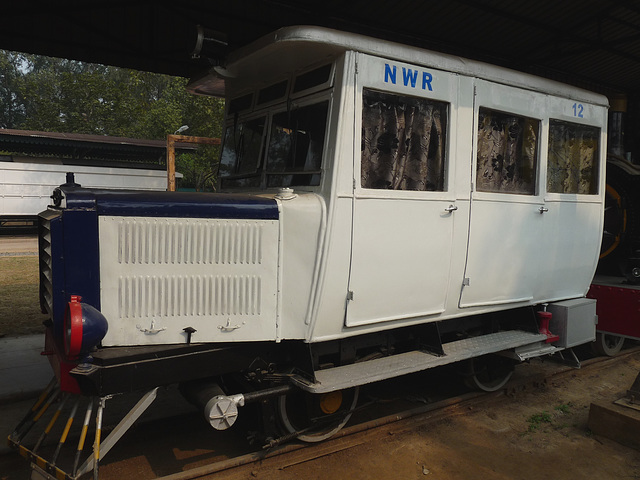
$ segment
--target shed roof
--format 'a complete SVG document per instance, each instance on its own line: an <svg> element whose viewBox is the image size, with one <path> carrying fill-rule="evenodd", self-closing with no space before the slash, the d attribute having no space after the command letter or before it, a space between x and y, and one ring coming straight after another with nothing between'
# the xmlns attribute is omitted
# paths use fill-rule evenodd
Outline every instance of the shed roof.
<svg viewBox="0 0 640 480"><path fill-rule="evenodd" d="M64 0L44 3L33 0L6 3L2 8L3 25L0 31L0 48L101 63L189 77L215 64L223 64L228 53L280 27L298 25L317 25L366 35L496 64L577 85L590 90L602 92L636 92L640 87L640 3L636 0L537 0L533 2L505 0L355 0L348 2L340 0L192 0L188 2L135 0L125 2ZM201 53L194 55L199 25L204 33Z"/></svg>
<svg viewBox="0 0 640 480"><path fill-rule="evenodd" d="M61 159L64 163L109 166L122 166L135 168L166 169L166 142L159 140L149 140L109 136L33 131L9 129L0 129L0 152L6 152L10 154L19 155L54 157ZM192 150L198 147L191 144L180 144L175 147L180 150Z"/></svg>

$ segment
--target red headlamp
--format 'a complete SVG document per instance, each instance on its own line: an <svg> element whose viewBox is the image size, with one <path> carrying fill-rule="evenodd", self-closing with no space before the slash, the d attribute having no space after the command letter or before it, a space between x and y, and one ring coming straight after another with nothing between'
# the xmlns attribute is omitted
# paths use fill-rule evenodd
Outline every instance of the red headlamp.
<svg viewBox="0 0 640 480"><path fill-rule="evenodd" d="M64 330L65 352L69 358L76 358L84 356L92 350L103 339L107 332L108 328L108 323L106 319L99 311L89 304L81 303L81 297L77 295L72 295L70 301L67 305L64 320Z"/></svg>

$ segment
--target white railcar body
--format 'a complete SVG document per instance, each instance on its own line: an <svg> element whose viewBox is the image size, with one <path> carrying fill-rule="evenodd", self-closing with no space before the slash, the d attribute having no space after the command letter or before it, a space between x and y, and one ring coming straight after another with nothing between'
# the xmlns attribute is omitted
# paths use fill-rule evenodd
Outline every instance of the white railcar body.
<svg viewBox="0 0 640 480"><path fill-rule="evenodd" d="M542 303L584 298L596 267L601 241L604 208L607 99L603 96L510 70L401 45L315 27L285 28L231 55L226 64L190 84L193 93L226 95L226 119L220 166L220 193L212 194L119 192L61 186L54 198L56 205L43 216L43 302L53 318L51 333L58 343L71 334L65 310L77 309L78 295L105 315L108 327L90 368L74 371L82 390L106 394L160 382L156 369L173 369L161 378L166 383L251 371L257 362L269 364L266 372L304 371L289 383L317 394L498 352L507 352L519 360L556 351L569 343L543 329ZM572 313L571 345L595 337L595 306L590 302L578 322Z"/></svg>
<svg viewBox="0 0 640 480"><path fill-rule="evenodd" d="M221 94L223 85L227 96L228 119L221 174L223 190L257 194L276 199L280 213L278 232L264 238L264 247L272 257L272 265L259 276L265 289L258 328L225 311L203 318L194 340L209 342L303 339L316 342L584 296L596 266L601 241L607 113L607 98L564 85L492 66L412 48L318 28L287 28L234 55L225 67L192 84L192 91ZM308 129L323 127L307 141L305 157L292 173L268 156L292 131L279 125L280 117L297 114ZM152 335L140 332L150 327L150 317L139 325L113 311L106 344L168 343L181 340L164 330ZM103 279L102 305L123 305L129 290L115 287L127 275L117 277L114 266ZM210 297L194 286L187 297L171 296L168 301L195 305ZM202 270L185 266L184 281L193 285L207 276ZM189 324L182 315L158 315L155 325ZM115 249L101 252L102 263L117 266ZM248 142L242 166L234 142ZM394 122L394 139L370 131L387 128ZM175 264L153 267L177 276ZM377 112L380 124L373 125L368 110ZM232 294L242 305L245 293L241 289ZM195 230L187 226L181 234L190 237ZM188 240L183 248L195 248L195 240Z"/></svg>

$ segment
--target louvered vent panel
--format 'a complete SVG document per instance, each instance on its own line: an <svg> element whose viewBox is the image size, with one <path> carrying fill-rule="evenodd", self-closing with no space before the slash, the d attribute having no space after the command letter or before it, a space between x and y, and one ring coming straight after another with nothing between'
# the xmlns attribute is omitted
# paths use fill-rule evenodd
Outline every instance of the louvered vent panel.
<svg viewBox="0 0 640 480"><path fill-rule="evenodd" d="M266 340L276 338L279 226L278 220L136 217L102 217L100 223L101 310L109 322L109 329L103 342L104 346L182 343L187 340L183 329L190 327L196 330L191 340L198 342Z"/></svg>
<svg viewBox="0 0 640 480"><path fill-rule="evenodd" d="M118 224L118 262L125 264L260 264L262 260L262 251L263 225L220 220L209 222L191 222L181 219L127 219Z"/></svg>
<svg viewBox="0 0 640 480"><path fill-rule="evenodd" d="M135 318L185 316L239 315L246 316L261 315L261 279L256 276L180 276L124 276L119 278L118 297L119 298L119 318Z"/></svg>
<svg viewBox="0 0 640 480"><path fill-rule="evenodd" d="M51 223L50 218L43 216L39 216L39 234L40 238L39 245L39 259L40 281L40 287L41 305L44 305L49 315L53 316L53 297L52 246Z"/></svg>

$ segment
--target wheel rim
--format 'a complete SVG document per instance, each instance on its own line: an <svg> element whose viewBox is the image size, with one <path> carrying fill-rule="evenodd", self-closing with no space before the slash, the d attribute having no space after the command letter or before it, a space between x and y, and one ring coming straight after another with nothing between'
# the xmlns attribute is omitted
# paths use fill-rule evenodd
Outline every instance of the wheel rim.
<svg viewBox="0 0 640 480"><path fill-rule="evenodd" d="M488 392L496 391L503 387L508 382L512 375L514 370L514 362L508 359L494 355L490 355L472 359L468 361L465 382L470 388L477 389Z"/></svg>
<svg viewBox="0 0 640 480"><path fill-rule="evenodd" d="M610 356L614 356L620 352L622 348L624 341L624 337L616 335L604 333L597 333L596 338L596 352L602 355Z"/></svg>
<svg viewBox="0 0 640 480"><path fill-rule="evenodd" d="M351 389L323 394L311 394L303 392L295 392L278 398L276 410L281 424L287 434L303 431L297 438L305 442L319 442L329 438L337 433L350 419L351 413L357 402L359 390L357 387Z"/></svg>

